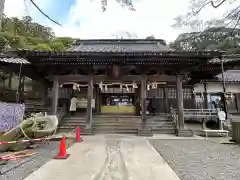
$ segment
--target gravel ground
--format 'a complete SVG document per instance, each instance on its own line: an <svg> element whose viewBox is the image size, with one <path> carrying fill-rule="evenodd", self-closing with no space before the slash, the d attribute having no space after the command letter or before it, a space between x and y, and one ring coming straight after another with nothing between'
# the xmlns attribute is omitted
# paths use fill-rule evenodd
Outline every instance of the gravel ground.
<svg viewBox="0 0 240 180"><path fill-rule="evenodd" d="M22 180L34 171L36 170L49 161L55 156L57 155L59 148L59 142L57 141L52 141L48 144L43 144L38 148L31 150L34 152L38 152L38 154L36 158L32 159L16 168L7 172L2 175L0 175L0 179L3 180ZM69 147L73 144L73 140L69 139L67 141L67 147ZM5 165L4 169L9 167L16 163L12 162Z"/></svg>
<svg viewBox="0 0 240 180"><path fill-rule="evenodd" d="M240 146L236 145L222 144L205 140L150 140L151 143L159 153L172 168L177 174L181 180L240 180Z"/></svg>

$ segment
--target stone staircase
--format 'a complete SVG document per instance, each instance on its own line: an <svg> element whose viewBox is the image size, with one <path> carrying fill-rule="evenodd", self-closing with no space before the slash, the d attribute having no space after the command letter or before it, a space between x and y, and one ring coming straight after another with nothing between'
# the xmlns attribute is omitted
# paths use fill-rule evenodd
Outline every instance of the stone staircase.
<svg viewBox="0 0 240 180"><path fill-rule="evenodd" d="M170 116L165 115L147 116L146 126L142 132L138 132L141 130L141 117L132 115L93 115L92 129L86 129L86 116L82 115L82 116L78 115L74 116L66 115L63 119L60 124L58 130L60 132L73 132L76 127L81 127L81 135L102 134L134 134L138 135L141 134L145 136L150 136L150 134L175 134L176 130L174 123Z"/></svg>
<svg viewBox="0 0 240 180"><path fill-rule="evenodd" d="M141 120L140 116L126 115L97 115L93 117L92 128L94 133L113 134L137 134L138 132L138 130L141 125Z"/></svg>
<svg viewBox="0 0 240 180"><path fill-rule="evenodd" d="M58 128L58 132L72 132L74 131L76 127L80 127L81 131L81 134L84 135L90 135L92 134L92 130L90 129L86 129L86 116L72 116L68 115L64 117L61 122Z"/></svg>
<svg viewBox="0 0 240 180"><path fill-rule="evenodd" d="M175 134L176 130L175 124L174 123L171 117L172 116L166 115L158 115L154 116L147 116L147 120L146 127L152 129L152 133L155 134Z"/></svg>

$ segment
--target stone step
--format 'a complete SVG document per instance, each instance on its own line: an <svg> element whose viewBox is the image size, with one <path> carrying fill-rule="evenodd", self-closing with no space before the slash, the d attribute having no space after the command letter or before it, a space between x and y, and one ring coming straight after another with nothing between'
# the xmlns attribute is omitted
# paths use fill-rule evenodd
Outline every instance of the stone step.
<svg viewBox="0 0 240 180"><path fill-rule="evenodd" d="M130 125L128 126L134 125L141 124L141 122L126 122L128 123L122 122L92 122L92 124L100 126L103 125Z"/></svg>
<svg viewBox="0 0 240 180"><path fill-rule="evenodd" d="M76 120L77 121L78 120L83 121L87 119L85 116L85 118L81 118L69 117L64 117L64 120L72 120L72 121Z"/></svg>
<svg viewBox="0 0 240 180"><path fill-rule="evenodd" d="M91 129L87 129L81 128L81 135L92 135L93 133ZM59 133L64 132L74 132L75 128L67 128L61 127L63 128L59 128L58 131Z"/></svg>
<svg viewBox="0 0 240 180"><path fill-rule="evenodd" d="M172 129L170 128L175 128L175 126L150 126L146 125L146 127L154 129L167 128Z"/></svg>
<svg viewBox="0 0 240 180"><path fill-rule="evenodd" d="M65 122L63 122L59 125L70 124L77 124L81 125L82 124L86 124L85 120L84 122L73 122L69 121L71 122L67 121Z"/></svg>
<svg viewBox="0 0 240 180"><path fill-rule="evenodd" d="M145 121L150 122L159 122L157 123L166 122L174 122L171 120L148 120L148 119Z"/></svg>
<svg viewBox="0 0 240 180"><path fill-rule="evenodd" d="M141 119L134 119L120 118L110 118L112 119L108 118L110 119L93 119L93 121L98 122L102 122L103 121L108 122L111 121L109 122L117 121L127 122L131 121L129 122L134 121L141 121Z"/></svg>
<svg viewBox="0 0 240 180"><path fill-rule="evenodd" d="M78 127L80 127L82 129L86 128L86 125L81 125L83 126L79 125L61 125L63 126L59 126L58 129L70 128L74 129Z"/></svg>
<svg viewBox="0 0 240 180"><path fill-rule="evenodd" d="M101 134L137 134L138 130L136 129L133 130L132 128L131 130L121 129L114 130L108 129L104 129L98 130L100 129L96 129L92 131L94 131L94 133Z"/></svg>
<svg viewBox="0 0 240 180"><path fill-rule="evenodd" d="M160 127L153 127L152 129L156 130L167 129L177 129L173 126L162 126Z"/></svg>
<svg viewBox="0 0 240 180"><path fill-rule="evenodd" d="M162 128L160 129L152 129L152 132L155 134L175 134L176 131L175 128L171 129Z"/></svg>
<svg viewBox="0 0 240 180"><path fill-rule="evenodd" d="M128 126L124 125L126 126L122 125L124 126L115 125L108 125L98 126L92 125L92 128L98 129L105 128L113 129L120 128L125 129L123 128L129 129L130 128L135 129L133 128L138 128L142 125Z"/></svg>
<svg viewBox="0 0 240 180"><path fill-rule="evenodd" d="M149 128L142 128L144 129L140 128L138 130L138 136L142 136L149 137L153 136L153 133L151 129Z"/></svg>
<svg viewBox="0 0 240 180"><path fill-rule="evenodd" d="M99 130L103 129L106 130L104 129L108 130L107 129L111 130L114 129L112 130L119 129L123 129L121 130L127 129L125 130L137 129L140 127L138 126L133 127L125 126L101 126L99 127L92 127L92 129L96 130L94 129Z"/></svg>
<svg viewBox="0 0 240 180"><path fill-rule="evenodd" d="M169 125L174 125L176 123L170 122L147 122L147 124L152 125L166 125L164 124Z"/></svg>
<svg viewBox="0 0 240 180"><path fill-rule="evenodd" d="M97 115L92 117L95 118L141 118L141 116L127 115L121 115L117 114L119 115L115 114L117 115L111 114L113 115Z"/></svg>

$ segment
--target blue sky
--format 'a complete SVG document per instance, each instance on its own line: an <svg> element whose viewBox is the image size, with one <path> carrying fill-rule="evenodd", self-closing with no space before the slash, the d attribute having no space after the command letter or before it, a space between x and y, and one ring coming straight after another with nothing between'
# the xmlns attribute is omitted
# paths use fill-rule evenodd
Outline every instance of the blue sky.
<svg viewBox="0 0 240 180"><path fill-rule="evenodd" d="M126 8L122 8L115 0L108 0L108 7L106 11L102 13L101 4L101 0L35 0L39 7L51 17L62 24L62 27L53 24L42 15L30 4L28 0L6 0L5 7L5 14L8 16L15 16L20 17L29 15L37 22L51 27L57 36L68 36L86 39L116 38L116 36L123 36L125 31L133 34L138 38L144 38L150 35L154 35L155 37L164 39L168 42L173 41L182 31L189 31L189 29L176 30L171 26L173 23L176 16L186 13L190 0L134 0L134 5L136 12L130 11ZM226 9L226 6L215 10L211 8L207 8L201 13L200 17L205 20L220 16ZM26 9L24 2L28 8Z"/></svg>
<svg viewBox="0 0 240 180"><path fill-rule="evenodd" d="M47 4L45 4L43 8L44 12L50 16L51 18L60 22L63 24L66 23L71 7L74 6L76 0L48 0ZM42 14L38 11L37 11L33 9L35 8L31 7L31 11L35 13L30 13L33 17L37 19L37 21L42 22L42 24L45 20L45 17L41 15Z"/></svg>

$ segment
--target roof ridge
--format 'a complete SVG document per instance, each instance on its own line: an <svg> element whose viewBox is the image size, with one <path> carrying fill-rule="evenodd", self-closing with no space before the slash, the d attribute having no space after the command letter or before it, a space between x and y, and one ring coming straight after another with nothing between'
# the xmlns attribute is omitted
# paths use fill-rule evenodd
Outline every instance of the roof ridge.
<svg viewBox="0 0 240 180"><path fill-rule="evenodd" d="M165 40L161 39L81 39L83 40L79 39L81 40L77 40L72 44L75 45L79 45L83 43L84 45L86 43L90 44L94 44L92 43L97 44L95 43L104 44L110 44L114 42L114 43L131 44L152 44L159 43L163 45L167 45L166 44Z"/></svg>

